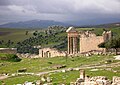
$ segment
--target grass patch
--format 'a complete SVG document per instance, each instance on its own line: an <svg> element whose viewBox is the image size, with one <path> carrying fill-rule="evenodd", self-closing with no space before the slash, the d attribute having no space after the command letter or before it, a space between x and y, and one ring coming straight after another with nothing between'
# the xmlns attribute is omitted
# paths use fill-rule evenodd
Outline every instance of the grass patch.
<svg viewBox="0 0 120 85"><path fill-rule="evenodd" d="M80 74L79 71L69 71L71 72L61 73L63 72L51 74L50 76L52 79L53 80L52 83L55 84L66 83L64 84L69 85L70 82L75 82L77 79L77 77L78 79ZM112 80L112 77L115 76L120 76L120 75L119 71L118 73L111 72L113 71L101 70L95 71L93 72L89 70L91 69L86 69L86 75L91 76L89 77L100 76L105 76L109 79ZM120 68L119 69L120 71Z"/></svg>
<svg viewBox="0 0 120 85"><path fill-rule="evenodd" d="M112 80L112 77L115 76L120 76L120 73L118 72L115 73L111 71L103 70L99 70L94 72L90 71L87 71L86 74L90 76L105 76L109 79Z"/></svg>
<svg viewBox="0 0 120 85"><path fill-rule="evenodd" d="M7 85L21 84L25 83L25 81L34 82L32 81L40 80L40 77L36 76L24 75L26 76L19 76L13 77L3 80L5 83Z"/></svg>
<svg viewBox="0 0 120 85"><path fill-rule="evenodd" d="M79 71L69 71L71 72L61 73L63 72L51 74L50 76L52 80L52 83L57 85L63 83L67 85L69 85L71 81L74 82L75 82L76 79L79 78Z"/></svg>
<svg viewBox="0 0 120 85"><path fill-rule="evenodd" d="M120 72L120 66L116 67L114 67L113 70L116 70Z"/></svg>

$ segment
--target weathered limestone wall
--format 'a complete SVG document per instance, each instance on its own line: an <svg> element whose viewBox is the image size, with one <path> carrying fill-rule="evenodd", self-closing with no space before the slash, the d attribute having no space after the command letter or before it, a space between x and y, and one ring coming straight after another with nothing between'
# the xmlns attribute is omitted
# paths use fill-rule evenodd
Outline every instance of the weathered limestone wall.
<svg viewBox="0 0 120 85"><path fill-rule="evenodd" d="M17 49L15 48L0 48L0 53L5 53L12 54L16 54L17 53Z"/></svg>
<svg viewBox="0 0 120 85"><path fill-rule="evenodd" d="M57 49L51 48L42 48L44 49L39 49L39 56L42 57L49 57L47 58L51 57L64 56L66 56L66 53L63 51L58 51Z"/></svg>
<svg viewBox="0 0 120 85"><path fill-rule="evenodd" d="M91 37L86 37L80 38L80 53L88 52L94 50L102 51L103 49L98 47L99 44L103 42L104 42L103 36L89 36Z"/></svg>
<svg viewBox="0 0 120 85"><path fill-rule="evenodd" d="M73 27L69 27L67 31L66 31L68 34L68 55L72 55L80 53L85 53L93 51L105 52L105 49L101 48L98 47L99 44L110 39L111 39L112 35L112 32L110 31L104 31L102 35L103 36L95 36L97 35L93 32L95 31L82 31L80 32L74 29L76 28ZM81 49L79 51L77 47L80 46L79 48ZM79 46L77 42L81 43L80 44ZM81 39L76 39L79 38Z"/></svg>

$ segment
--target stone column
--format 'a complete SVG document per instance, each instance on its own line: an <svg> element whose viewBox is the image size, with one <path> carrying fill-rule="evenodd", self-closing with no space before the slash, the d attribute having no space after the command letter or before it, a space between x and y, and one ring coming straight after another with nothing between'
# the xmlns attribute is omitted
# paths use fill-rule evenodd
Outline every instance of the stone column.
<svg viewBox="0 0 120 85"><path fill-rule="evenodd" d="M71 36L70 39L70 49L69 47L70 51L70 54L74 53L73 52L73 41L71 40L73 40Z"/></svg>
<svg viewBox="0 0 120 85"><path fill-rule="evenodd" d="M70 37L68 35L68 54L70 54Z"/></svg>
<svg viewBox="0 0 120 85"><path fill-rule="evenodd" d="M82 53L82 38L80 36L79 41L79 52Z"/></svg>
<svg viewBox="0 0 120 85"><path fill-rule="evenodd" d="M77 37L69 37L68 35L68 54L74 54L78 52L77 45L78 47L77 42Z"/></svg>
<svg viewBox="0 0 120 85"><path fill-rule="evenodd" d="M73 54L75 54L75 37L73 37Z"/></svg>
<svg viewBox="0 0 120 85"><path fill-rule="evenodd" d="M85 79L85 70L81 69L80 72L80 79Z"/></svg>
<svg viewBox="0 0 120 85"><path fill-rule="evenodd" d="M78 41L76 36L75 39L75 53L78 53L78 42L77 44Z"/></svg>
<svg viewBox="0 0 120 85"><path fill-rule="evenodd" d="M43 51L44 50L41 51L42 53L41 52L42 56L40 57L43 57Z"/></svg>
<svg viewBox="0 0 120 85"><path fill-rule="evenodd" d="M77 53L78 52L77 47L78 46L77 43L77 37L74 37L73 40L73 54Z"/></svg>

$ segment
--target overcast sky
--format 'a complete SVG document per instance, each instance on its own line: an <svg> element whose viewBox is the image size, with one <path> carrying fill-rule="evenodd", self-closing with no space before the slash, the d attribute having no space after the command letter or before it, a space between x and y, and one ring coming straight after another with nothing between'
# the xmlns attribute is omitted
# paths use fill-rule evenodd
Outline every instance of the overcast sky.
<svg viewBox="0 0 120 85"><path fill-rule="evenodd" d="M0 0L0 24L8 22L24 21L31 20L36 20L34 19L41 20L53 20L66 22L67 21L75 21L92 22L98 22L102 21L109 22L116 22L120 21L120 0Z"/></svg>

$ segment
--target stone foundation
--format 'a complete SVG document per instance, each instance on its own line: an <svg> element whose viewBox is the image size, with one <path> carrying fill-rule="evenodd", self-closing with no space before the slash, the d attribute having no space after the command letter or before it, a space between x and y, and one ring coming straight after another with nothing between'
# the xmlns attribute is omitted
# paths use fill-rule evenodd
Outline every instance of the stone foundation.
<svg viewBox="0 0 120 85"><path fill-rule="evenodd" d="M108 78L104 76L100 76L90 77L86 76L84 79L83 76L85 76L84 71L82 70L80 70L81 74L80 72L80 78L77 78L76 82L71 82L70 85L120 85L120 77L114 76L112 81L108 79L106 79ZM82 77L81 78L81 76L82 76Z"/></svg>

